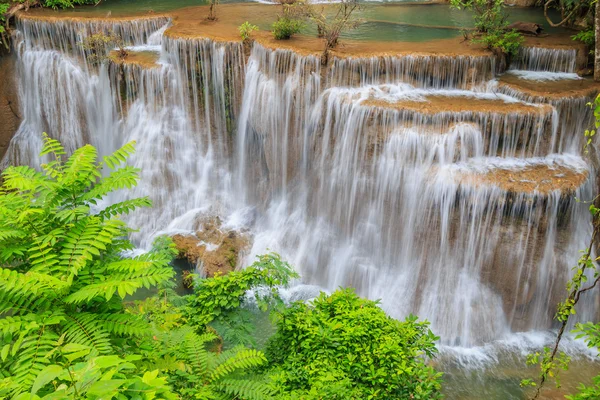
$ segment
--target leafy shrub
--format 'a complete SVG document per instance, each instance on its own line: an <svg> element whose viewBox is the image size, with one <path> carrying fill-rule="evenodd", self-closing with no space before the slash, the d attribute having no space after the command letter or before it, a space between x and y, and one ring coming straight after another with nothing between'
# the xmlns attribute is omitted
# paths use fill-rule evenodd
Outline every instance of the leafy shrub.
<svg viewBox="0 0 600 400"><path fill-rule="evenodd" d="M91 207L113 191L136 185L138 170L123 164L134 149L134 143L129 143L99 163L95 147L87 145L77 150L64 162L65 151L58 141L45 136L41 156L49 156L51 161L42 165L43 173L26 166L10 167L3 172L0 194L0 375L11 381L10 390L13 395L29 392L40 378L41 372L48 366L78 359L55 351L58 345L86 351L85 364L94 357L114 354L128 341L151 334L149 325L140 318L125 312L121 299L143 287L148 288L162 284L174 275L169 264L176 252L170 239L159 239L152 251L132 258L123 258L122 253L134 247L125 239L128 229L117 217L140 207L151 206L148 198L126 200L91 212ZM103 177L102 172L105 166L112 172Z"/></svg>
<svg viewBox="0 0 600 400"><path fill-rule="evenodd" d="M241 38L245 41L249 39L252 32L257 31L259 30L258 26L251 24L247 21L238 27L238 28Z"/></svg>
<svg viewBox="0 0 600 400"><path fill-rule="evenodd" d="M286 40L291 38L295 34L300 32L304 26L303 22L299 20L283 16L273 23L271 27L271 30L275 39L280 40Z"/></svg>
<svg viewBox="0 0 600 400"><path fill-rule="evenodd" d="M479 38L475 38L473 42L479 42L485 44L487 48L513 56L517 54L520 47L524 40L521 34L515 30L503 31L505 30L493 30L485 33Z"/></svg>
<svg viewBox="0 0 600 400"><path fill-rule="evenodd" d="M281 260L280 256L274 252L266 255L259 256L257 261L244 270L231 272L226 275L200 280L195 289L195 293L190 297L186 311L189 322L195 326L202 327L216 320L222 320L231 312L238 310L242 304L247 291L255 288L255 299L259 307L264 310L273 305L281 302L278 291L278 287L289 285L289 280L298 276L287 262Z"/></svg>
<svg viewBox="0 0 600 400"><path fill-rule="evenodd" d="M54 9L65 8L72 8L76 5L97 4L102 0L45 0L42 3L44 7L49 7Z"/></svg>
<svg viewBox="0 0 600 400"><path fill-rule="evenodd" d="M101 33L96 33L89 36L84 39L81 45L85 52L88 61L93 64L99 64L103 62L108 58L108 54L111 48L118 47L117 55L121 60L127 57L128 53L124 46L122 38L113 32L107 34Z"/></svg>
<svg viewBox="0 0 600 400"><path fill-rule="evenodd" d="M481 34L474 37L472 41L476 43L483 43L491 50L500 52L509 55L516 55L524 39L521 34L514 30L507 30L508 22L508 16L504 4L504 0L450 0L451 6L457 9L468 9L474 12L474 19L476 30Z"/></svg>
<svg viewBox="0 0 600 400"><path fill-rule="evenodd" d="M392 399L441 399L440 388L441 374L426 366L423 356L433 357L436 353L434 341L438 339L428 328L428 322L418 322L416 317L410 316L403 322L395 320L384 313L375 302L359 298L351 289L341 289L329 296L323 293L310 304L296 302L281 314L277 323L277 332L269 341L267 351L273 385L281 396L306 399L367 399L371 398Z"/></svg>

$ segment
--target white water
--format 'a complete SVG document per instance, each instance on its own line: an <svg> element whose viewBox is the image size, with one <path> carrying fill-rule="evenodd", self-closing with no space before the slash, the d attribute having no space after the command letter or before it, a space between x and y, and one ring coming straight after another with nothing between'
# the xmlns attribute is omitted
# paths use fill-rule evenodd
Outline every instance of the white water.
<svg viewBox="0 0 600 400"><path fill-rule="evenodd" d="M518 172L529 165L557 165L576 171L590 171L580 156L582 129L590 120L589 111L580 106L588 99L573 99L550 108L536 106L543 102L487 84L494 77L495 65L491 57L413 56L336 60L328 71L323 71L318 57L304 57L284 50L272 51L255 44L246 62L242 45L162 37L167 20L159 18L139 22L89 23L19 21L19 65L24 122L12 142L4 163L35 163L42 130L62 140L70 150L90 141L106 154L129 140L137 140L137 153L130 162L142 169L140 185L126 196L150 195L155 207L127 217L130 224L141 230L132 237L142 247L148 247L155 234L194 231L202 214L220 214L228 227L247 228L254 234L253 245L245 263L268 250L278 251L298 269L304 283L334 291L339 286L354 286L361 295L382 299L383 308L397 318L413 313L430 320L444 347L481 349L515 339L514 332L546 330L552 326L553 305L561 298L569 271L590 231L587 209L565 193L507 192L496 185L468 185L454 178L459 173L492 173L500 168ZM98 69L88 66L76 42L96 29L121 31L131 48L162 51L158 68L102 66ZM533 106L536 112L507 112L496 109L430 114L391 107L371 107L364 104L367 99L425 101L427 96L442 96L448 102L482 100ZM594 189L592 180L575 190L578 198L589 199ZM531 53L530 63L555 66L543 56ZM594 298L583 305L583 316L596 313Z"/></svg>

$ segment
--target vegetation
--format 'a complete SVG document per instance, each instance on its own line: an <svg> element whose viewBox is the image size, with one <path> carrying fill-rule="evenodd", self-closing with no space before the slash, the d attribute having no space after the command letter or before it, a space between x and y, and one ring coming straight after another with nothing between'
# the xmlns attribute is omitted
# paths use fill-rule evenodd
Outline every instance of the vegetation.
<svg viewBox="0 0 600 400"><path fill-rule="evenodd" d="M304 21L311 9L307 4L282 4L282 14L278 15L278 19L271 25L271 30L275 39L280 40L285 40L289 39L294 35L298 33L303 29L305 25Z"/></svg>
<svg viewBox="0 0 600 400"><path fill-rule="evenodd" d="M125 163L134 150L133 142L99 161L96 150L88 144L67 157L61 144L45 135L42 156L47 161L39 172L25 166L9 167L3 172L0 193L0 397L22 400L78 398L93 399L298 399L391 397L432 398L439 397L439 375L426 365L422 357L435 355L434 338L426 324L411 317L402 323L387 316L374 302L360 299L350 290L341 290L330 296L323 294L311 304L296 302L288 308L279 296L279 289L298 275L275 253L260 256L254 264L244 270L196 281L194 294L182 297L173 292L171 261L177 252L170 238L158 237L150 251L136 256L126 256L134 247L126 238L129 229L117 216L151 205L148 198L131 199L105 206L103 201L111 192L135 186L139 171ZM248 314L271 311L276 316L275 335L268 344L268 356L252 345L253 326ZM131 304L123 301L143 288L158 290L157 294ZM248 308L252 302L260 312Z"/></svg>
<svg viewBox="0 0 600 400"><path fill-rule="evenodd" d="M96 150L88 145L77 150L63 163L64 150L58 142L46 136L42 156L49 156L49 162L43 165L43 173L24 166L7 168L2 175L3 183L0 189L0 295L1 333L0 370L3 377L3 390L13 394L26 393L81 392L85 389L94 390L93 379L102 375L108 367L129 377L114 384L114 390L137 382L137 377L126 374L134 369L116 355L124 343L148 333L147 324L125 312L122 299L143 287L148 288L168 281L174 275L169 264L175 252L167 240L157 240L152 251L136 257L123 257L121 253L132 249L131 243L124 239L128 229L116 216L151 204L148 198L130 199L91 211L110 192L136 185L138 170L122 164L134 150L131 142L98 163ZM74 374L81 377L81 381L49 386L50 381ZM113 172L102 178L104 167Z"/></svg>
<svg viewBox="0 0 600 400"><path fill-rule="evenodd" d="M208 20L212 21L216 21L217 19L217 7L220 2L220 0L209 0L209 12L207 18Z"/></svg>
<svg viewBox="0 0 600 400"><path fill-rule="evenodd" d="M295 34L300 32L304 25L302 21L297 20L286 17L280 17L272 24L271 28L274 38L278 40L284 40L289 39Z"/></svg>
<svg viewBox="0 0 600 400"><path fill-rule="evenodd" d="M336 292L329 296L323 293L310 304L298 302L282 312L277 321L277 331L268 344L267 355L270 364L275 368L272 374L278 397L310 399L367 399L372 398L395 399L440 399L440 374L425 365L423 355L433 357L436 352L434 341L438 339L429 331L427 322L418 322L416 317L410 316L403 322L392 319L379 308L376 302L359 298L350 288Z"/></svg>
<svg viewBox="0 0 600 400"><path fill-rule="evenodd" d="M505 10L504 4L504 0L450 0L451 6L458 9L468 9L474 11L474 20L477 33L471 40L476 43L483 43L491 50L512 56L516 54L523 41L522 35L515 30L511 30L507 29L508 24L507 19L508 16Z"/></svg>
<svg viewBox="0 0 600 400"><path fill-rule="evenodd" d="M94 4L94 5L98 4L103 0L0 0L0 39L3 45L6 49L10 49L10 34L9 36L11 18L20 10L26 10L33 7L46 7L55 9L72 8L77 5Z"/></svg>
<svg viewBox="0 0 600 400"><path fill-rule="evenodd" d="M95 64L100 64L108 59L109 52L113 48L117 48L117 55L118 59L123 60L128 56L128 51L124 48L124 43L121 37L113 32L107 34L101 33L96 33L89 36L84 39L81 45L85 52L88 62Z"/></svg>
<svg viewBox="0 0 600 400"><path fill-rule="evenodd" d="M357 28L363 22L359 19L355 17L355 12L361 8L357 0L341 0L336 6L336 11L331 15L325 12L323 7L320 12L312 11L310 18L316 24L319 37L322 37L325 41L324 50L321 57L321 61L323 65L327 64L329 53L331 49L335 48L338 44L340 35L344 32Z"/></svg>
<svg viewBox="0 0 600 400"><path fill-rule="evenodd" d="M582 25L582 22L590 23L593 19L593 13L595 0L543 0L544 10L544 14L551 27L568 26L573 26L577 24ZM550 17L549 12L552 8L558 11L560 15L560 21L555 21Z"/></svg>
<svg viewBox="0 0 600 400"><path fill-rule="evenodd" d="M536 386L532 399L538 399L546 382L554 379L556 386L560 388L559 371L568 369L570 360L567 354L559 351L559 347L565 333L569 321L573 315L577 314L576 305L581 301L581 296L597 287L600 280L600 271L597 266L600 256L595 256L593 248L598 242L600 235L600 210L596 197L591 203L589 208L593 221L593 230L589 245L582 255L577 264L573 269L573 276L566 286L567 296L564 302L559 303L555 317L560 325L557 337L552 347L545 347L542 352L537 352L528 357L527 363L531 365L539 365L540 369L537 383L531 379L526 379L521 382L522 386ZM577 323L573 332L577 338L585 340L589 347L600 351L600 323L588 322L584 323ZM578 394L566 397L571 400L579 400L600 398L600 374L594 378L593 386L580 385ZM596 117L595 130L586 130L586 153L596 133L596 129L600 128L600 96L598 96L592 106ZM591 283L587 283L590 275L593 279Z"/></svg>
<svg viewBox="0 0 600 400"><path fill-rule="evenodd" d="M242 39L245 41L249 40L252 33L259 30L258 26L251 24L247 21L246 20L243 24L238 27L239 32Z"/></svg>

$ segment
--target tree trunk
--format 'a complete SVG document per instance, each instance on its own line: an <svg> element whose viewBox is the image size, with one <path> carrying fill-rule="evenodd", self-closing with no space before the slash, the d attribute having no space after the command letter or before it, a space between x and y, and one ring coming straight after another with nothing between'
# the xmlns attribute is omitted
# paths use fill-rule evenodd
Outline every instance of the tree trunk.
<svg viewBox="0 0 600 400"><path fill-rule="evenodd" d="M594 64L594 81L600 81L600 6L596 2L595 17L595 41Z"/></svg>

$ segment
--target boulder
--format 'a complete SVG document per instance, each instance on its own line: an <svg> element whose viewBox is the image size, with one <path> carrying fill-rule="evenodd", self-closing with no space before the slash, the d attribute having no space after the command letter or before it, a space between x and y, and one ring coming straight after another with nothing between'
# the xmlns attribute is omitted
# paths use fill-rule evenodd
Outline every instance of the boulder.
<svg viewBox="0 0 600 400"><path fill-rule="evenodd" d="M223 228L220 220L217 216L207 220L195 234L186 235L178 234L173 236L173 240L179 252L178 258L185 259L189 262L196 265L200 274L207 277L211 277L217 274L225 274L235 269L241 254L249 248L250 240L248 233Z"/></svg>

